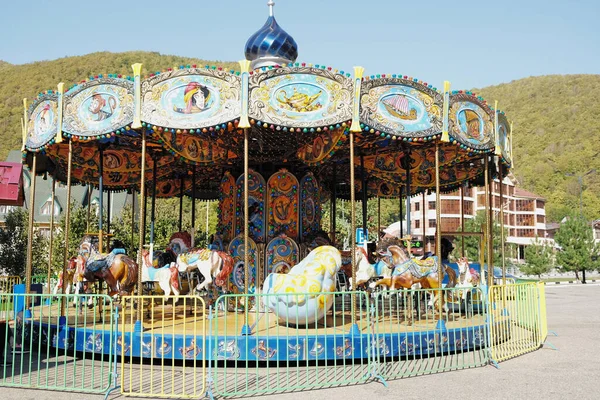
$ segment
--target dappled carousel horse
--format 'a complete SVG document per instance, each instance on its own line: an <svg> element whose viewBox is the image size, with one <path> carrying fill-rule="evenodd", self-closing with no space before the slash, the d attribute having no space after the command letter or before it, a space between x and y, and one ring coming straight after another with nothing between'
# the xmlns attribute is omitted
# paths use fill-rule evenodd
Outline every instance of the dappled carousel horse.
<svg viewBox="0 0 600 400"><path fill-rule="evenodd" d="M387 247L387 249L380 247L378 252L384 262L394 269L391 276L384 278L372 283L370 288L375 288L381 285L384 285L391 289L397 289L404 288L409 289L415 284L420 284L422 289L436 289L440 288L445 274L449 276L448 288L455 287L457 281L456 276L456 272L448 266L443 265L441 277L438 273L438 262L437 257L431 257L424 260L416 260L410 257L404 246L393 244ZM434 306L437 311L440 301L443 308L444 296L442 291L433 291L434 299Z"/></svg>
<svg viewBox="0 0 600 400"><path fill-rule="evenodd" d="M234 266L234 260L230 255L224 252L220 251L205 249L193 249L189 251L180 253L177 258L176 264L179 272L188 272L198 268L199 273L204 277L204 281L198 283L195 289L198 292L204 289L214 281L217 286L226 289L228 278L232 271Z"/></svg>
<svg viewBox="0 0 600 400"><path fill-rule="evenodd" d="M172 291L176 298L175 303L180 293L178 274L178 271L175 263L164 257L164 253L156 251L152 261L150 261L150 252L146 249L142 249L142 256L143 263L142 274L142 282L157 282L164 293L165 297L170 296Z"/></svg>
<svg viewBox="0 0 600 400"><path fill-rule="evenodd" d="M136 262L128 256L124 254L118 254L114 250L108 254L99 254L93 242L93 237L85 235L79 248L78 263L78 270L82 271L83 278L89 282L94 282L100 279L108 284L110 296L121 295L131 295L137 282L138 272L138 266Z"/></svg>
<svg viewBox="0 0 600 400"><path fill-rule="evenodd" d="M321 319L333 304L333 294L328 294L336 291L336 275L341 266L341 254L334 246L319 246L310 252L307 257L293 267L287 274L271 273L266 277L263 288L265 305L282 320L294 325L306 325Z"/></svg>

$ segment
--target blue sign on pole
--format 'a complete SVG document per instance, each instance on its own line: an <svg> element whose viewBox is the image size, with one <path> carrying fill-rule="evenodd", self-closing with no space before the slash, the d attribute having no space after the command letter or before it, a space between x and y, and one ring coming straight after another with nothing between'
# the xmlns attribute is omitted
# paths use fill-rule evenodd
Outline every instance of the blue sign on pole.
<svg viewBox="0 0 600 400"><path fill-rule="evenodd" d="M367 241L368 237L368 228L364 233L362 228L357 228L355 237L356 239L356 244L362 244Z"/></svg>

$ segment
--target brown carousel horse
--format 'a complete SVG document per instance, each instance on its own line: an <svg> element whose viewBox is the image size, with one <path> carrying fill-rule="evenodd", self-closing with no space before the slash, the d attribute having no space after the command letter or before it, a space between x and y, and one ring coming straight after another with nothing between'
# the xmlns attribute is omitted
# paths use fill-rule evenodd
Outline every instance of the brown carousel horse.
<svg viewBox="0 0 600 400"><path fill-rule="evenodd" d="M110 296L121 295L131 295L137 282L138 272L138 266L135 261L125 254L119 253L114 250L107 254L99 254L90 235L85 235L79 247L78 264L78 269L82 274L83 278L89 282L94 282L100 280L106 282L109 288L109 292Z"/></svg>
<svg viewBox="0 0 600 400"><path fill-rule="evenodd" d="M375 288L381 285L385 285L390 289L398 289L402 288L409 289L416 284L420 284L421 288L426 289L436 289L440 288L445 274L449 279L447 287L450 288L455 287L457 280L456 272L447 265L443 265L442 272L442 276L439 276L438 269L438 261L436 257L430 257L424 260L416 260L410 257L405 247L397 244L392 244L388 246L384 243L378 250L381 260L393 268L392 275L379 280L371 284L371 288ZM444 298L443 291L438 290L434 290L434 309L439 311L439 301L443 309Z"/></svg>

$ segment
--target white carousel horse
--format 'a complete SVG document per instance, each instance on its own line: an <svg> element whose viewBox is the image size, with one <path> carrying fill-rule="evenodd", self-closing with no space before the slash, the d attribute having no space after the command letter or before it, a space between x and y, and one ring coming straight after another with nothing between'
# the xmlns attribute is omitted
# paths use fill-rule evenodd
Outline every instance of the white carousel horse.
<svg viewBox="0 0 600 400"><path fill-rule="evenodd" d="M142 282L157 282L164 293L165 297L166 298L170 296L172 291L175 297L175 304L180 293L177 267L173 262L168 265L160 266L162 267L155 268L153 262L150 261L150 253L146 248L142 252L143 269L142 267Z"/></svg>
<svg viewBox="0 0 600 400"><path fill-rule="evenodd" d="M459 269L459 276L457 286L455 287L465 289L472 288L479 285L480 280L480 276L474 269L470 268L469 262L466 257L462 257L457 260L457 264ZM461 296L463 300L466 299L467 294L469 290L461 290Z"/></svg>
<svg viewBox="0 0 600 400"><path fill-rule="evenodd" d="M203 275L204 281L198 284L195 289L198 292L204 289L214 281L216 285L223 288L227 285L228 277L233 270L234 262L232 257L225 252L206 249L192 249L191 251L180 253L177 257L176 265L179 272L188 272L197 268L199 273Z"/></svg>
<svg viewBox="0 0 600 400"><path fill-rule="evenodd" d="M378 262L374 264L370 264L368 258L366 251L363 247L355 247L355 257L357 265L356 282L357 286L368 283L373 277L381 277L388 278L392 276L393 269L387 264L382 262ZM352 286L351 280L349 289L354 290Z"/></svg>
<svg viewBox="0 0 600 400"><path fill-rule="evenodd" d="M334 246L320 246L310 252L306 258L292 268L287 274L271 273L266 277L263 288L264 298L264 303L275 315L291 324L298 325L304 325L312 323L321 319L333 304L333 297L330 293L336 291L336 275L341 266L341 254Z"/></svg>

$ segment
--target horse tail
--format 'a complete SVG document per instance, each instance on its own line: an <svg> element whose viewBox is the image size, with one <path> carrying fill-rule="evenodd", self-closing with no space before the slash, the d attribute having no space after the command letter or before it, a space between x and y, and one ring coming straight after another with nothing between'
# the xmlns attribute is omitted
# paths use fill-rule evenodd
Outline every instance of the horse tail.
<svg viewBox="0 0 600 400"><path fill-rule="evenodd" d="M446 274L447 274L449 278L449 282L448 283L447 288L451 288L455 287L457 282L457 278L456 271L452 268L447 265L444 265L444 266L446 270Z"/></svg>
<svg viewBox="0 0 600 400"><path fill-rule="evenodd" d="M134 287L137 282L138 272L138 265L133 259L128 256L123 256L122 260L127 266L127 275L125 283L122 288L122 290L131 294L132 294Z"/></svg>
<svg viewBox="0 0 600 400"><path fill-rule="evenodd" d="M234 260L230 255L226 253L221 251L217 251L217 254L221 257L222 261L222 266L220 271L215 278L215 284L221 287L224 287L228 277L233 270L234 264Z"/></svg>

